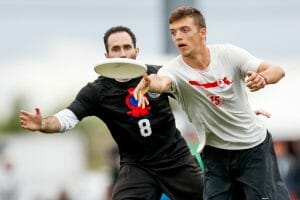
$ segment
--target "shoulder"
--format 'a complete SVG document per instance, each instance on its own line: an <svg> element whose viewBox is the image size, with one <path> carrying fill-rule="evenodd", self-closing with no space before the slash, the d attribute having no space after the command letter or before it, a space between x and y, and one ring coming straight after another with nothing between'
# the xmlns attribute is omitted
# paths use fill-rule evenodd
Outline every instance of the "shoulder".
<svg viewBox="0 0 300 200"><path fill-rule="evenodd" d="M207 45L210 50L219 51L229 52L232 51L241 51L245 50L243 49L242 48L230 43L227 43L223 44L219 44Z"/></svg>
<svg viewBox="0 0 300 200"><path fill-rule="evenodd" d="M90 87L88 88L96 89L100 87L103 87L103 82L105 78L100 76L97 78L97 79L91 82L87 83L88 84L84 87Z"/></svg>
<svg viewBox="0 0 300 200"><path fill-rule="evenodd" d="M220 44L208 45L209 51L210 49L211 54L218 55L216 56L220 58L224 57L229 58L235 57L241 55L243 55L247 53L247 51L237 46L230 43L225 43L227 44Z"/></svg>
<svg viewBox="0 0 300 200"><path fill-rule="evenodd" d="M222 44L210 44L206 46L211 50L220 50L220 51L224 50L237 49L241 49L241 48L233 44L229 43L226 43Z"/></svg>
<svg viewBox="0 0 300 200"><path fill-rule="evenodd" d="M211 44L206 46L208 47L210 51L219 52L225 52L232 49L236 48L238 46L233 45L229 43L224 43L226 44Z"/></svg>
<svg viewBox="0 0 300 200"><path fill-rule="evenodd" d="M87 83L82 89L81 87L80 94L94 94L98 93L95 91L100 91L104 87L103 85L103 81L105 78L100 76L95 80L94 81Z"/></svg>
<svg viewBox="0 0 300 200"><path fill-rule="evenodd" d="M177 56L164 65L163 66L162 68L165 68L163 69L171 67L173 68L179 66L183 64L182 59L180 55Z"/></svg>
<svg viewBox="0 0 300 200"><path fill-rule="evenodd" d="M159 65L152 65L148 64L146 65L147 67L147 73L150 74L154 74L152 73L156 74L158 70L163 66Z"/></svg>

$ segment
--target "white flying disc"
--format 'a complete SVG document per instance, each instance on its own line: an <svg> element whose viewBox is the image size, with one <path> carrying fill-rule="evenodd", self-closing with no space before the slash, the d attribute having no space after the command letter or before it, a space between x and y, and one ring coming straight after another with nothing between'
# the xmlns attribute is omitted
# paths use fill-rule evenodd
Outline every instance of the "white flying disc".
<svg viewBox="0 0 300 200"><path fill-rule="evenodd" d="M95 72L102 76L110 78L119 79L127 79L136 78L141 76L146 72L147 68L147 66L143 63L132 59L124 58L107 58L94 67Z"/></svg>

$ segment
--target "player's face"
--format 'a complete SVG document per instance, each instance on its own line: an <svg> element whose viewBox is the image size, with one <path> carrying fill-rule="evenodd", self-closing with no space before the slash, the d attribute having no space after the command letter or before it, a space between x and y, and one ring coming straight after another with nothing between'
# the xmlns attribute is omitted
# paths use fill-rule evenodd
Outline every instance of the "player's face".
<svg viewBox="0 0 300 200"><path fill-rule="evenodd" d="M108 52L104 55L108 58L123 58L136 59L137 55L138 55L139 49L134 47L132 40L130 36L127 32L118 32L110 35L107 42L108 44Z"/></svg>
<svg viewBox="0 0 300 200"><path fill-rule="evenodd" d="M193 18L188 16L173 22L173 23L169 25L169 30L171 34L172 40L182 56L189 57L195 56L195 54L199 53L199 49L201 52L201 48L205 48L206 29L204 28L200 28L194 23L194 19Z"/></svg>

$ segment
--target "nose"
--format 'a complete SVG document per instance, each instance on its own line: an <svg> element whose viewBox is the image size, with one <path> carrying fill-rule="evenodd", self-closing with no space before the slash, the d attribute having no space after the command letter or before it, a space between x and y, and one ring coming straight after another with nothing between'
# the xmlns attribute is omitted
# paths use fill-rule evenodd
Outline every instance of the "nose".
<svg viewBox="0 0 300 200"><path fill-rule="evenodd" d="M182 36L180 32L176 32L173 36L173 38L176 42L177 41L182 39Z"/></svg>
<svg viewBox="0 0 300 200"><path fill-rule="evenodd" d="M121 49L120 56L120 58L126 58L126 53L124 49Z"/></svg>

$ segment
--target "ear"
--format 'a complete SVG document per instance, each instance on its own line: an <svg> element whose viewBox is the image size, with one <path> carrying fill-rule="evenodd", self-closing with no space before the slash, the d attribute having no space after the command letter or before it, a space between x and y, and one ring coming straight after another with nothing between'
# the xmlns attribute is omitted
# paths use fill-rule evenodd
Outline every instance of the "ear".
<svg viewBox="0 0 300 200"><path fill-rule="evenodd" d="M104 57L109 58L109 56L107 52L103 54L106 56Z"/></svg>
<svg viewBox="0 0 300 200"><path fill-rule="evenodd" d="M207 29L204 27L199 29L201 30L199 31L200 33L200 37L205 39L206 41Z"/></svg>
<svg viewBox="0 0 300 200"><path fill-rule="evenodd" d="M201 30L200 31L201 35L205 35L205 37L207 33L207 29L204 27L199 29Z"/></svg>
<svg viewBox="0 0 300 200"><path fill-rule="evenodd" d="M136 57L137 57L140 51L140 49L139 48L135 48L136 53Z"/></svg>

